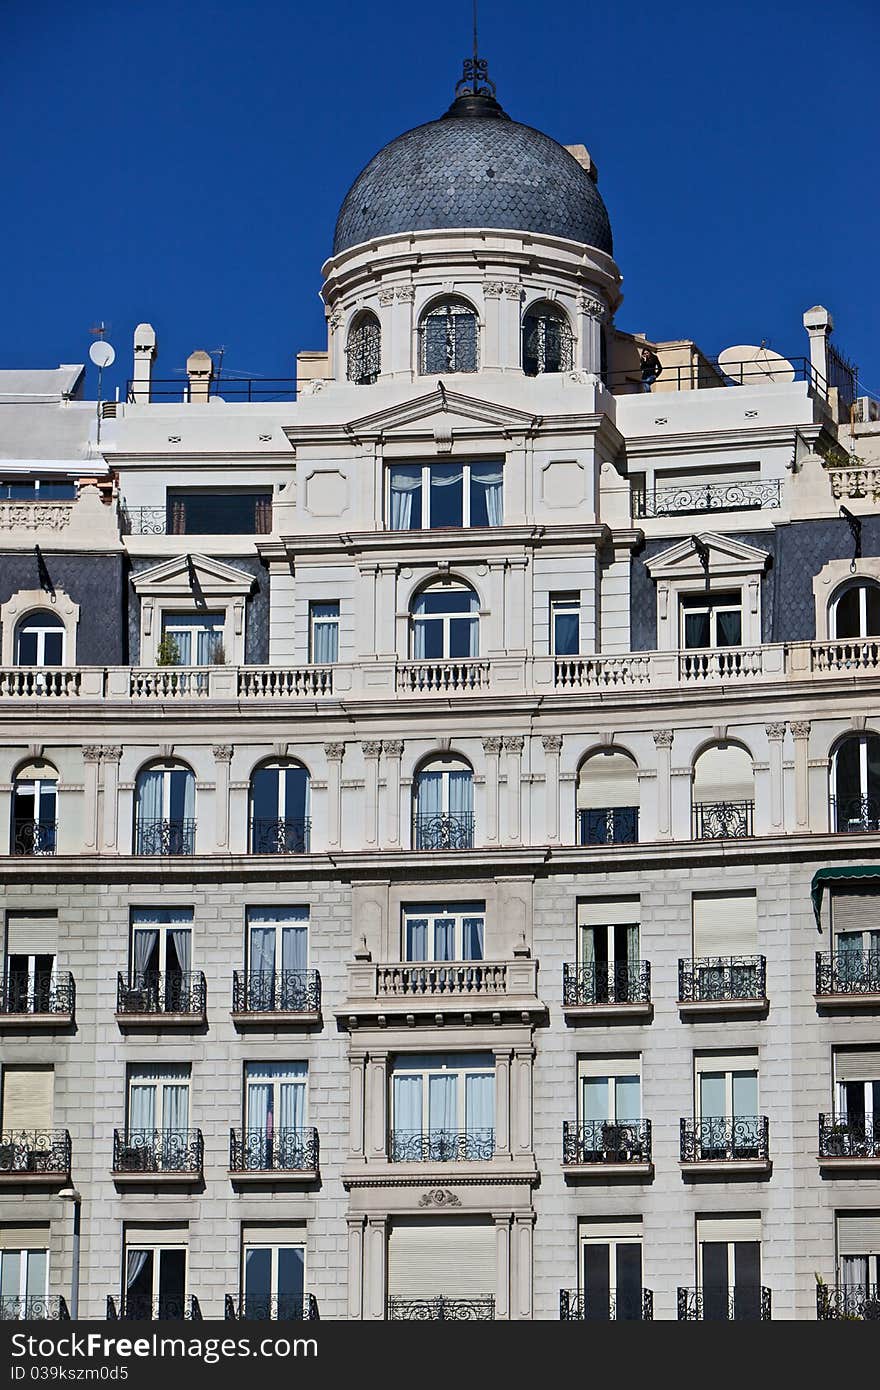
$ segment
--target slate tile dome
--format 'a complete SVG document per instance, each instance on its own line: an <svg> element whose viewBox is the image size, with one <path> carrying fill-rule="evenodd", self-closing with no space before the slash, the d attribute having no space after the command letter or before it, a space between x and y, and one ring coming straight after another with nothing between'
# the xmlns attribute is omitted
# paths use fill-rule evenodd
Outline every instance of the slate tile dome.
<svg viewBox="0 0 880 1390"><path fill-rule="evenodd" d="M386 145L361 172L343 202L336 225L333 255L377 237L420 230L472 228L494 228L548 234L584 243L612 255L612 235L607 211L593 179L564 147L538 130L511 120L491 97L470 94L456 99L444 117L409 130Z"/></svg>

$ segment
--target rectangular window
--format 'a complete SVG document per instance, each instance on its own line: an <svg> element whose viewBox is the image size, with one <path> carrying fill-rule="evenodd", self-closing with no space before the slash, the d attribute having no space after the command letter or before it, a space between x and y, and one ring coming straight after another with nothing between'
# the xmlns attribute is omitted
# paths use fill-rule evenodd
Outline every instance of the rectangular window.
<svg viewBox="0 0 880 1390"><path fill-rule="evenodd" d="M492 1220L466 1214L444 1218L396 1218L390 1223L387 1252L387 1283L390 1318L425 1317L476 1320L491 1320L494 1315L494 1296L497 1285L496 1270L497 1238Z"/></svg>
<svg viewBox="0 0 880 1390"><path fill-rule="evenodd" d="M52 1129L54 1078L53 1066L36 1066L4 1065L2 1074L2 1130L6 1132L13 1131L45 1131Z"/></svg>
<svg viewBox="0 0 880 1390"><path fill-rule="evenodd" d="M581 1161L627 1162L645 1159L642 1127L641 1076L640 1056L636 1055L623 1056L599 1056L578 1059L579 1113L578 1119L582 1152Z"/></svg>
<svg viewBox="0 0 880 1390"><path fill-rule="evenodd" d="M597 1321L620 1320L641 1320L643 1295L642 1280L642 1229L641 1220L594 1221L582 1223L579 1234L580 1252L580 1294L583 1300L584 1319Z"/></svg>
<svg viewBox="0 0 880 1390"><path fill-rule="evenodd" d="M48 1233L45 1227L5 1228L0 1232L0 1321L29 1318L42 1319L47 1316L48 1273L49 1251L47 1237ZM32 1244L35 1235L40 1244Z"/></svg>
<svg viewBox="0 0 880 1390"><path fill-rule="evenodd" d="M338 662L340 606L339 602L309 602L309 662L316 664L330 664Z"/></svg>
<svg viewBox="0 0 880 1390"><path fill-rule="evenodd" d="M304 1230L244 1226L242 1233L242 1316L250 1320L299 1320L302 1316L306 1277L306 1250Z"/></svg>
<svg viewBox="0 0 880 1390"><path fill-rule="evenodd" d="M551 654L558 656L575 656L579 654L580 646L580 595L576 593L550 594L551 650Z"/></svg>
<svg viewBox="0 0 880 1390"><path fill-rule="evenodd" d="M245 1089L244 1104L246 1129L260 1131L271 1141L278 1131L302 1131L306 1126L307 1062L254 1062L245 1064Z"/></svg>
<svg viewBox="0 0 880 1390"><path fill-rule="evenodd" d="M406 905L403 910L403 959L407 961L480 961L484 959L485 930L485 904L477 902L448 905L428 904Z"/></svg>
<svg viewBox="0 0 880 1390"><path fill-rule="evenodd" d="M179 1133L189 1129L190 1067L184 1064L157 1064L131 1065L128 1070L128 1105L127 1112L129 1137L157 1131Z"/></svg>
<svg viewBox="0 0 880 1390"><path fill-rule="evenodd" d="M856 1049L837 1048L834 1052L835 1106L835 1117L849 1127L853 1136L867 1139L871 1147L880 1139L880 1048L869 1047Z"/></svg>
<svg viewBox="0 0 880 1390"><path fill-rule="evenodd" d="M702 1319L712 1321L739 1320L758 1320L761 1316L761 1260L760 1217L740 1217L725 1219L697 1218L698 1285L702 1295Z"/></svg>
<svg viewBox="0 0 880 1390"><path fill-rule="evenodd" d="M125 1318L148 1321L159 1319L183 1319L187 1306L187 1228L144 1228L126 1228L122 1276L124 1311Z"/></svg>
<svg viewBox="0 0 880 1390"><path fill-rule="evenodd" d="M866 1297L874 1306L874 1317L880 1298L880 1211L875 1209L856 1213L838 1214L837 1222L838 1283L842 1286L839 1297L840 1312L862 1315Z"/></svg>
<svg viewBox="0 0 880 1390"><path fill-rule="evenodd" d="M403 464L388 467L389 490L387 508L389 530L404 530L499 526L503 520L502 490L503 468L501 462L471 462L464 463Z"/></svg>
<svg viewBox="0 0 880 1390"><path fill-rule="evenodd" d="M168 908L132 908L131 913L131 934L130 973L132 985L149 987L150 977L188 975L192 968L192 935L193 909L184 907Z"/></svg>
<svg viewBox="0 0 880 1390"><path fill-rule="evenodd" d="M697 1054L694 1059L695 1075L695 1116L699 1159L740 1159L761 1157L763 1125L759 1110L757 1053L748 1052L741 1054Z"/></svg>
<svg viewBox="0 0 880 1390"><path fill-rule="evenodd" d="M495 1067L492 1053L413 1055L395 1059L391 1078L392 1160L490 1159L494 1151Z"/></svg>
<svg viewBox="0 0 880 1390"><path fill-rule="evenodd" d="M256 535L270 533L272 528L272 491L238 492L209 491L187 493L168 490L166 498L166 529L168 534Z"/></svg>
<svg viewBox="0 0 880 1390"><path fill-rule="evenodd" d="M221 660L223 653L223 639L225 624L225 613L184 613L164 612L162 618L162 638L173 640L176 651L176 664L183 666L201 666L214 664Z"/></svg>
<svg viewBox="0 0 880 1390"><path fill-rule="evenodd" d="M584 995L582 1003L622 1003L637 999L640 980L640 903L638 898L628 898L580 900L577 906L577 965Z"/></svg>
<svg viewBox="0 0 880 1390"><path fill-rule="evenodd" d="M693 893L692 900L694 976L693 981L694 998L701 1001L728 998L754 998L758 991L758 938L756 893L750 890L727 893Z"/></svg>
<svg viewBox="0 0 880 1390"><path fill-rule="evenodd" d="M17 479L0 482L0 500L42 501L73 500L77 497L77 484L73 480L57 479Z"/></svg>
<svg viewBox="0 0 880 1390"><path fill-rule="evenodd" d="M681 622L681 646L686 649L723 648L740 645L742 641L742 595L738 593L682 595L680 600Z"/></svg>
<svg viewBox="0 0 880 1390"><path fill-rule="evenodd" d="M5 997L3 1007L10 1012L46 1013L51 1012L55 981L58 925L56 913L30 913L9 911L6 918Z"/></svg>

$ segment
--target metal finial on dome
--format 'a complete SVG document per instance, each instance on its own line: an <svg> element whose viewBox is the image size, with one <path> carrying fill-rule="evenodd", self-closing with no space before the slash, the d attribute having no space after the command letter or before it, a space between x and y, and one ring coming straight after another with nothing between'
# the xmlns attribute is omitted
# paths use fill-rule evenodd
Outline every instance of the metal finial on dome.
<svg viewBox="0 0 880 1390"><path fill-rule="evenodd" d="M488 76L488 60L480 57L478 49L477 0L473 2L473 55L463 61L463 76L457 83L455 89L455 100L446 115L504 115L503 110L497 101L495 84Z"/></svg>

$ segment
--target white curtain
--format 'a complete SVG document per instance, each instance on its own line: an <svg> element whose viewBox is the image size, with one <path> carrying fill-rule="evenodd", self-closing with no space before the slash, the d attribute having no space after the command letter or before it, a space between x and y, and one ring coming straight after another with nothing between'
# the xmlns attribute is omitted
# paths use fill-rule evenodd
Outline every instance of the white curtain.
<svg viewBox="0 0 880 1390"><path fill-rule="evenodd" d="M594 967L596 957L595 944L595 928L591 927L581 927L581 937L580 941L581 951L581 957L580 964L584 967Z"/></svg>
<svg viewBox="0 0 880 1390"><path fill-rule="evenodd" d="M414 608L414 615L412 621L412 656L415 661L425 659L427 643L427 631L428 625L426 619L418 616L423 606L422 601L418 600Z"/></svg>
<svg viewBox="0 0 880 1390"><path fill-rule="evenodd" d="M439 1131L453 1133L458 1130L457 1097L457 1075L431 1075L428 1080L428 1128L433 1135Z"/></svg>
<svg viewBox="0 0 880 1390"><path fill-rule="evenodd" d="M423 1080L420 1074L398 1075L393 1076L392 1099L392 1115L393 1131L400 1133L422 1132L422 1094Z"/></svg>
<svg viewBox="0 0 880 1390"><path fill-rule="evenodd" d="M329 606L318 604L313 612L313 624L312 631L313 645L312 660L318 664L328 664L335 663L338 658L338 623L320 620L322 613L329 612ZM334 608L334 613L338 611Z"/></svg>
<svg viewBox="0 0 880 1390"><path fill-rule="evenodd" d="M269 1119L272 1096L272 1085L263 1081L258 1082L250 1081L247 1088L247 1129L262 1131L265 1135L269 1127Z"/></svg>
<svg viewBox="0 0 880 1390"><path fill-rule="evenodd" d="M626 926L626 950L627 966L632 967L638 963L639 939L639 926L636 924Z"/></svg>
<svg viewBox="0 0 880 1390"><path fill-rule="evenodd" d="M466 1129L469 1133L494 1131L494 1077L490 1075L468 1075L465 1079L465 1103Z"/></svg>
<svg viewBox="0 0 880 1390"><path fill-rule="evenodd" d="M163 815L163 773L158 770L148 770L141 773L138 779L137 792L137 814L139 822L161 820Z"/></svg>
<svg viewBox="0 0 880 1390"><path fill-rule="evenodd" d="M164 1090L164 1102L163 1127L167 1130L180 1131L188 1129L188 1103L189 1087L184 1085L165 1085Z"/></svg>
<svg viewBox="0 0 880 1390"><path fill-rule="evenodd" d="M280 1087L280 1129L301 1130L305 1127L305 1111L306 1091L305 1080L283 1080Z"/></svg>
<svg viewBox="0 0 880 1390"><path fill-rule="evenodd" d="M128 1249L126 1253L126 1290L129 1291L135 1285L147 1262L148 1257L151 1252L144 1250L136 1250Z"/></svg>
<svg viewBox="0 0 880 1390"><path fill-rule="evenodd" d="M473 784L472 773L468 770L449 772L449 811L451 815L460 817L470 815L473 809Z"/></svg>
<svg viewBox="0 0 880 1390"><path fill-rule="evenodd" d="M184 820L191 821L194 819L195 811L195 778L192 772L187 770L184 775L184 797L183 816Z"/></svg>
<svg viewBox="0 0 880 1390"><path fill-rule="evenodd" d="M423 771L418 775L417 786L417 800L416 809L418 815L427 817L440 815L442 808L442 774L438 771Z"/></svg>
<svg viewBox="0 0 880 1390"><path fill-rule="evenodd" d="M135 976L142 976L146 971L158 944L158 930L143 930L139 929L134 931L133 938L133 964Z"/></svg>
<svg viewBox="0 0 880 1390"><path fill-rule="evenodd" d="M488 524L492 526L498 526L502 524L503 517L502 506L502 488L503 472L501 468L479 467L471 467L471 474L472 487L482 487L484 491Z"/></svg>
<svg viewBox="0 0 880 1390"><path fill-rule="evenodd" d="M406 922L406 945L407 961L425 961L427 957L427 942L428 922L426 918L415 919L409 918Z"/></svg>
<svg viewBox="0 0 880 1390"><path fill-rule="evenodd" d="M439 961L450 961L455 959L455 921L447 918L437 918L434 922L434 960Z"/></svg>
<svg viewBox="0 0 880 1390"><path fill-rule="evenodd" d="M169 932L176 952L181 973L186 975L190 973L191 965L191 931L183 928L171 928Z"/></svg>
<svg viewBox="0 0 880 1390"><path fill-rule="evenodd" d="M469 960L480 961L484 959L484 922L482 918L465 918L463 922L463 950L464 958Z"/></svg>
<svg viewBox="0 0 880 1390"><path fill-rule="evenodd" d="M271 974L274 970L275 958L275 927L260 928L252 927L250 934L250 945L249 968L251 972Z"/></svg>
<svg viewBox="0 0 880 1390"><path fill-rule="evenodd" d="M282 931L282 970L287 971L305 972L307 966L307 927L284 927Z"/></svg>
<svg viewBox="0 0 880 1390"><path fill-rule="evenodd" d="M143 1085L133 1084L130 1089L129 1116L129 1127L131 1131L142 1130L152 1130L156 1128L156 1088L153 1084Z"/></svg>
<svg viewBox="0 0 880 1390"><path fill-rule="evenodd" d="M421 487L421 467L413 468L392 468L390 482L391 520L391 530L405 530L410 528L412 513L412 494Z"/></svg>

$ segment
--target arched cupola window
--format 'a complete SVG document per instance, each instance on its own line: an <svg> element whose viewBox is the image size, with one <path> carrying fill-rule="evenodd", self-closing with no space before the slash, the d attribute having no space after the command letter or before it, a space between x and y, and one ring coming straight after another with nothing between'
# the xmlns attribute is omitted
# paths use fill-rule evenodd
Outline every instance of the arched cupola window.
<svg viewBox="0 0 880 1390"><path fill-rule="evenodd" d="M695 762L692 789L693 835L695 839L738 838L752 836L755 796L753 763L748 751L738 744L712 745L704 749Z"/></svg>
<svg viewBox="0 0 880 1390"><path fill-rule="evenodd" d="M470 658L479 656L479 603L476 593L465 583L440 581L428 585L419 592L411 603L410 634L411 658L418 660Z"/></svg>
<svg viewBox="0 0 880 1390"><path fill-rule="evenodd" d="M841 833L852 832L856 833L877 832L880 828L880 734L861 734L847 736L838 744L831 758L831 812L832 830Z"/></svg>
<svg viewBox="0 0 880 1390"><path fill-rule="evenodd" d="M420 324L421 374L443 374L478 371L478 318L473 306L463 300L448 298L433 304L423 316Z"/></svg>
<svg viewBox="0 0 880 1390"><path fill-rule="evenodd" d="M57 789L58 773L54 766L43 760L38 760L17 770L13 783L12 812L12 854L25 856L55 854L56 850L57 830Z"/></svg>
<svg viewBox="0 0 880 1390"><path fill-rule="evenodd" d="M346 346L347 381L357 384L374 384L378 377L381 369L381 330L378 318L372 312L366 311L357 315L350 329Z"/></svg>
<svg viewBox="0 0 880 1390"><path fill-rule="evenodd" d="M413 781L413 848L419 850L472 848L474 843L473 772L469 764L459 757L448 755L431 759L421 767Z"/></svg>
<svg viewBox="0 0 880 1390"><path fill-rule="evenodd" d="M847 584L837 592L831 603L829 628L831 639L846 640L880 636L880 585L871 581L858 580Z"/></svg>
<svg viewBox="0 0 880 1390"><path fill-rule="evenodd" d="M56 614L42 610L38 610L22 618L16 628L15 639L15 665L41 667L60 666L64 664L66 630L63 622Z"/></svg>
<svg viewBox="0 0 880 1390"><path fill-rule="evenodd" d="M568 317L560 307L548 302L540 302L533 305L524 316L522 356L524 374L533 375L548 373L557 373L572 370L574 362L574 340Z"/></svg>
<svg viewBox="0 0 880 1390"><path fill-rule="evenodd" d="M256 767L251 777L250 796L250 847L253 854L284 854L308 852L310 841L310 774L301 763L290 760L279 760Z"/></svg>
<svg viewBox="0 0 880 1390"><path fill-rule="evenodd" d="M135 789L135 853L139 855L192 855L195 847L195 776L191 769L183 763L168 761L153 764L138 774Z"/></svg>

